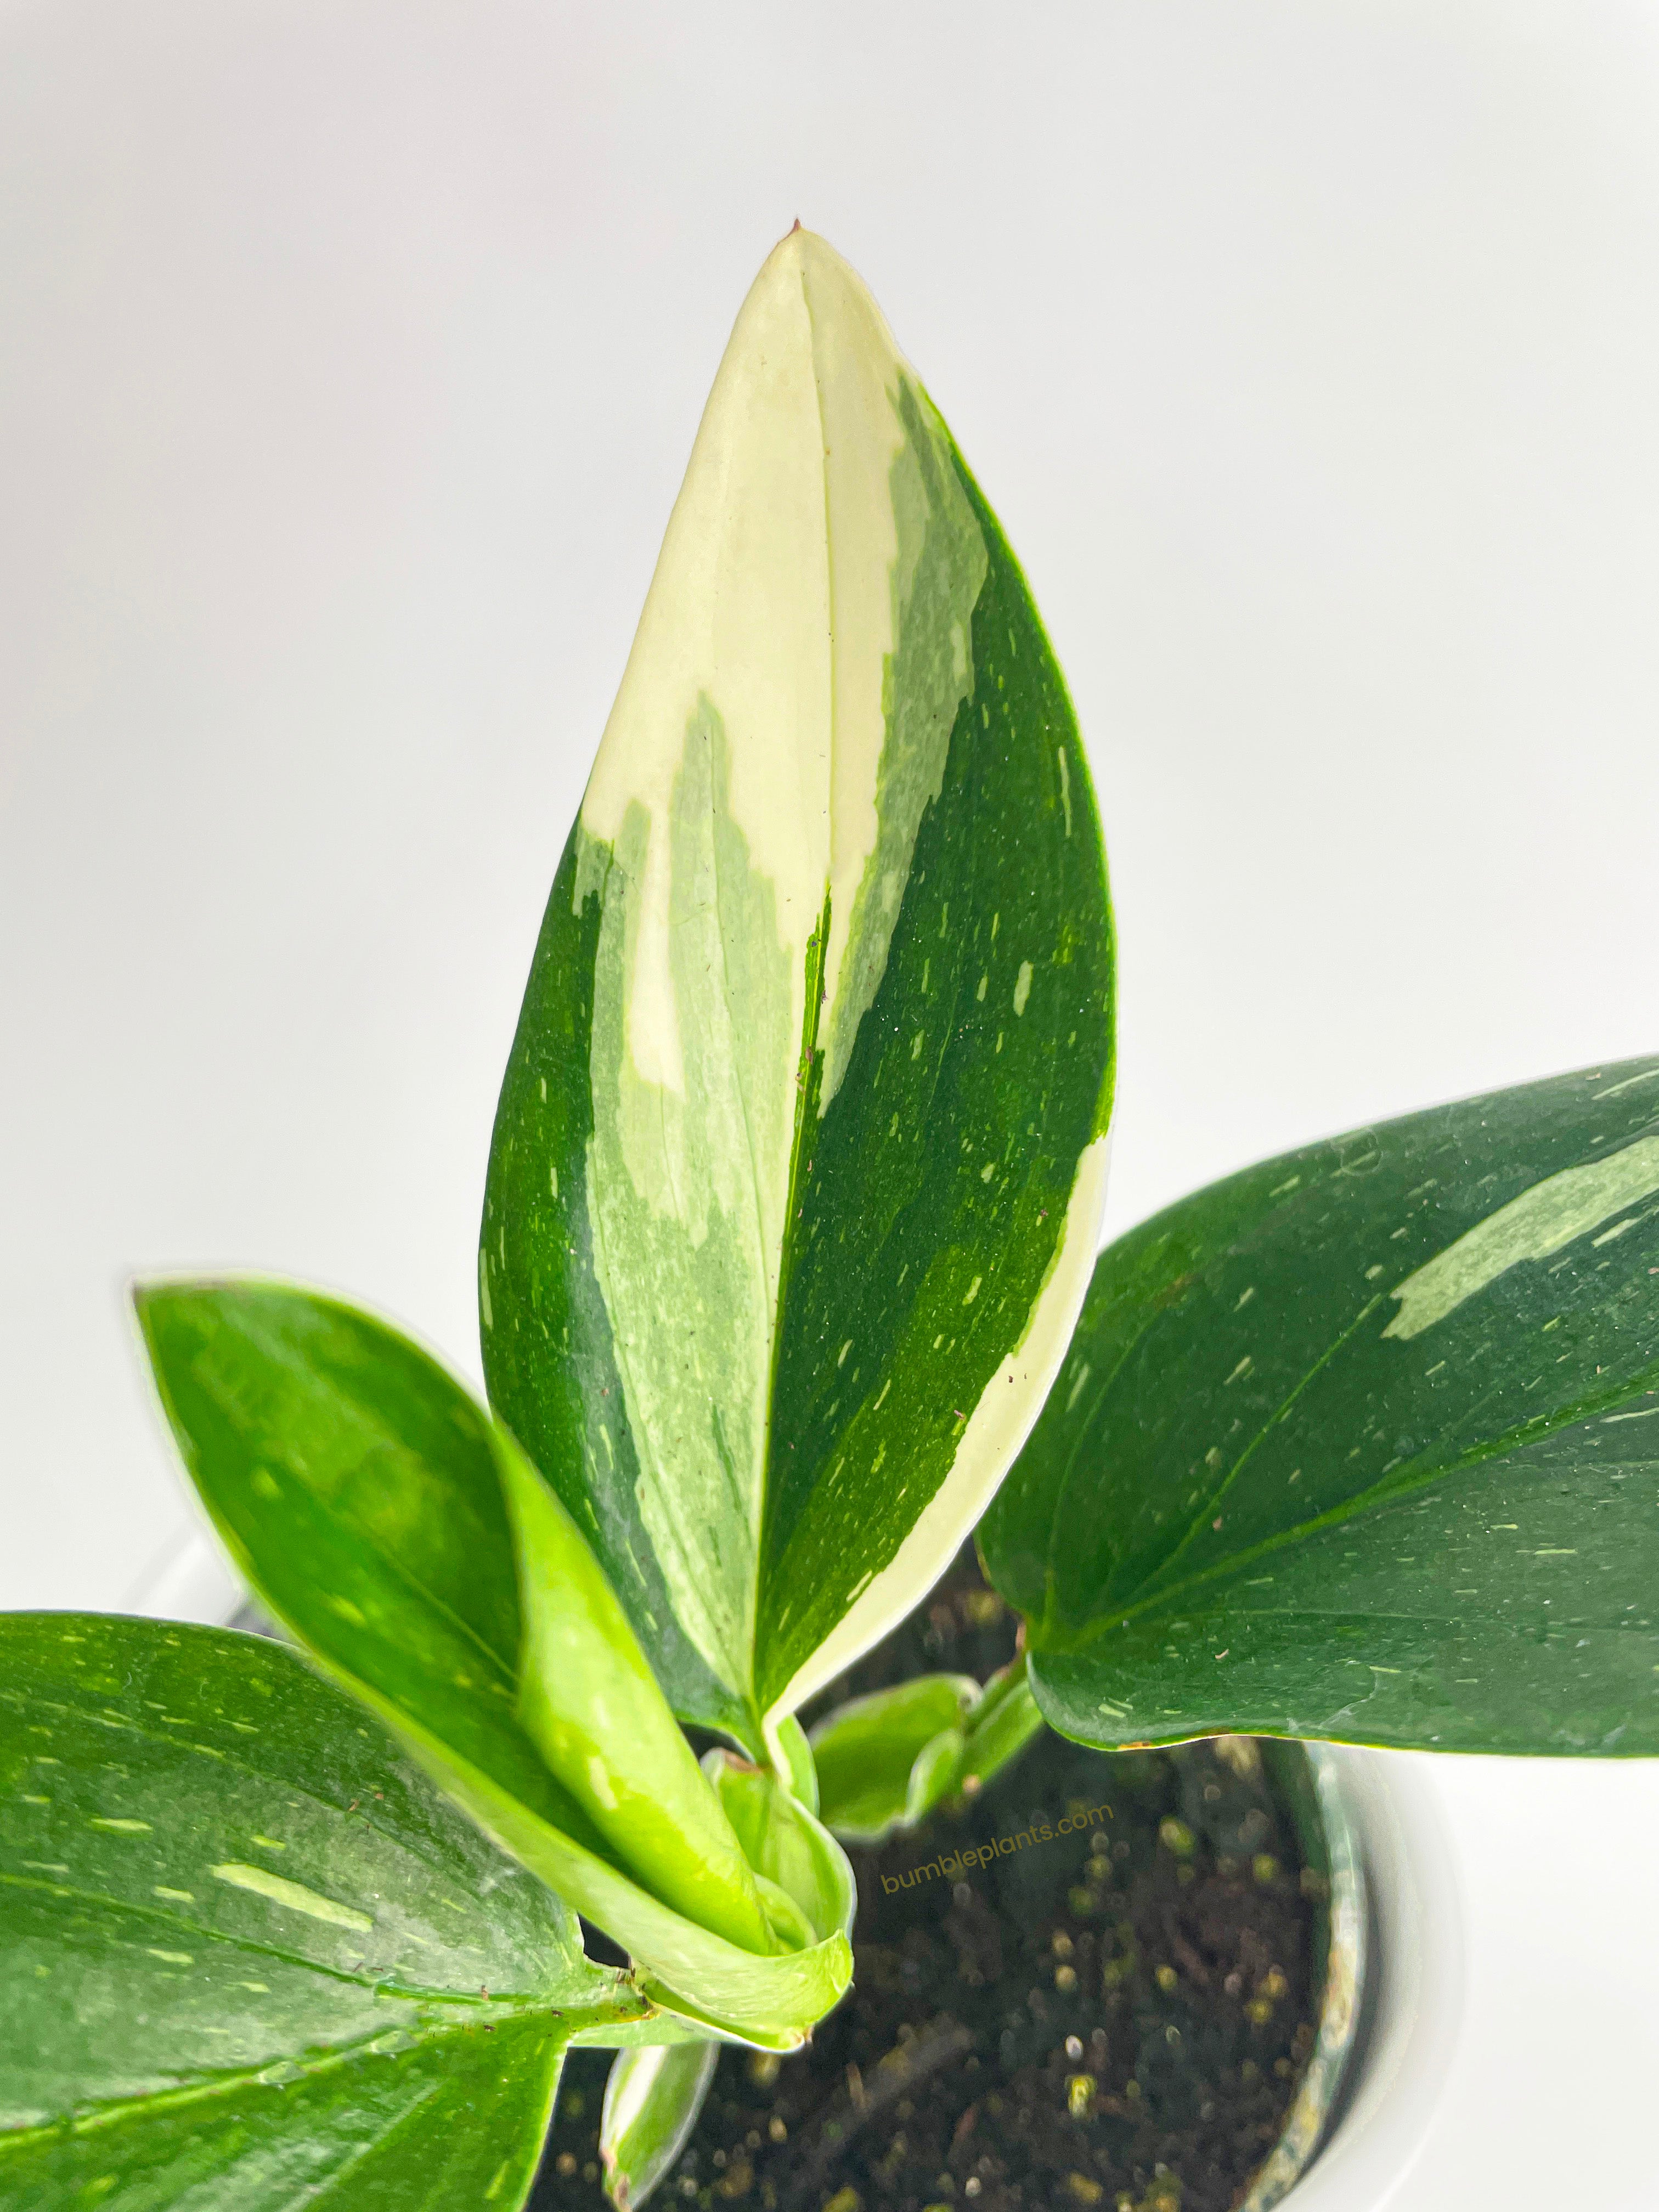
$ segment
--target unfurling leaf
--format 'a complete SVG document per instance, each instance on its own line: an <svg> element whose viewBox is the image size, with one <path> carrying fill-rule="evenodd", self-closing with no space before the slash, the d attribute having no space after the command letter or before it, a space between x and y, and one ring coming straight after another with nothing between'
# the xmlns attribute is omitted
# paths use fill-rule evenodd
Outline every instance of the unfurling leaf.
<svg viewBox="0 0 1659 2212"><path fill-rule="evenodd" d="M799 1720L793 1715L784 1716L774 1731L774 1747L780 1755L777 1771L787 1781L793 1793L815 1815L820 1812L817 1773L807 1736Z"/></svg>
<svg viewBox="0 0 1659 2212"><path fill-rule="evenodd" d="M966 1717L979 1697L979 1685L969 1676L939 1674L920 1677L847 1702L814 1727L811 1740L819 1781L821 1817L836 1835L864 1844L879 1842L896 1826L919 1818L927 1808L916 1766L925 1753L937 1744L953 1753L961 1745Z"/></svg>
<svg viewBox="0 0 1659 2212"><path fill-rule="evenodd" d="M997 1589L1027 1613L1030 1675L1044 1715L1067 1735L1105 1746L1227 1730L1463 1750L1617 1754L1659 1753L1659 1059L1560 1077L1413 1115L1281 1156L1185 1199L1107 1249L1054 1394L980 1537Z"/></svg>
<svg viewBox="0 0 1659 2212"><path fill-rule="evenodd" d="M359 1707L274 1644L227 1632L68 1613L0 1620L0 2202L35 2212L265 2207L277 2175L282 2202L323 2200L343 2212L473 2205L516 2212L535 2173L562 2054L571 2039L614 2041L651 2012L625 1977L586 1960L569 1911L446 1802Z"/></svg>
<svg viewBox="0 0 1659 2212"><path fill-rule="evenodd" d="M847 1856L821 1820L771 1772L719 1747L706 1754L702 1765L751 1866L770 1893L781 1893L808 1928L827 1934L832 1929L849 1937L856 1906L855 1884Z"/></svg>
<svg viewBox="0 0 1659 2212"><path fill-rule="evenodd" d="M1079 1306L1098 1231L1112 1061L1112 943L1098 822L1072 708L1020 571L947 430L858 279L820 240L797 230L771 255L744 307L715 382L593 774L544 919L496 1121L479 1260L480 1313L491 1400L570 1510L607 1571L677 1711L778 1759L777 1723L914 1606L980 1515L1044 1397Z"/></svg>
<svg viewBox="0 0 1659 2212"><path fill-rule="evenodd" d="M273 1614L391 1729L427 1772L501 1844L632 1954L653 2002L732 2033L790 2048L845 1989L851 1955L840 1929L782 1937L732 1826L671 1716L650 1669L575 1529L507 1435L427 1353L380 1322L337 1301L284 1285L223 1283L155 1285L138 1293L139 1313L167 1412L188 1469L238 1563Z"/></svg>
<svg viewBox="0 0 1659 2212"><path fill-rule="evenodd" d="M1016 1661L981 1687L972 1678L945 1674L921 1677L850 1701L819 1721L811 1738L820 1775L823 1821L839 1838L866 1844L880 1842L898 1828L917 1827L940 1802L984 1783L1017 1756L1042 1729L1042 1719L1031 1696L1023 1661Z"/></svg>

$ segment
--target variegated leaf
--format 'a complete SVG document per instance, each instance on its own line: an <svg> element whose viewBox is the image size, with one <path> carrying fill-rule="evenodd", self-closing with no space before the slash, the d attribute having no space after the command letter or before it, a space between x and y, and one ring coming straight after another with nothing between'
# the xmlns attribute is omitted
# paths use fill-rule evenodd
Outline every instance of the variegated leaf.
<svg viewBox="0 0 1659 2212"><path fill-rule="evenodd" d="M1189 1195L1108 1247L1049 1402L979 1537L992 1580L1025 1615L1030 1678L1044 1717L1065 1734L1106 1747L1233 1730L1449 1750L1623 1756L1659 1750L1659 1058L1559 1076L1406 1116L1270 1159Z"/></svg>
<svg viewBox="0 0 1659 2212"><path fill-rule="evenodd" d="M981 1512L1042 1401L1078 1313L1099 1230L1112 1060L1111 930L1095 801L1066 692L1018 566L942 422L856 276L820 240L798 228L769 258L742 311L706 411L621 689L545 917L498 1114L480 1253L480 1316L492 1400L589 1536L681 1716L726 1729L750 1746L917 1601Z"/></svg>

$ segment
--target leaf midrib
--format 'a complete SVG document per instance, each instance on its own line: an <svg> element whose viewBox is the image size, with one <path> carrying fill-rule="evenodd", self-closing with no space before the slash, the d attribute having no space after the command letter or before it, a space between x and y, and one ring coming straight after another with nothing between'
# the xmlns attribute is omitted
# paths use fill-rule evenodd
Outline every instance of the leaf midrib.
<svg viewBox="0 0 1659 2212"><path fill-rule="evenodd" d="M809 946L800 1048L794 1081L796 1089L777 1279L770 1322L763 1419L759 1516L752 1534L749 1613L750 1626L744 1693L755 1705L767 1530L770 1513L776 1392L787 1296L793 1271L790 1247L815 1085L811 1079L829 979L828 963L832 917L830 882L826 878L815 959ZM832 556L829 436L818 370L817 325L804 267L799 273L800 295L809 329L809 355L819 432L823 496L825 600L828 620L829 751L828 756L828 811L833 830L837 743L840 732L836 684L835 562Z"/></svg>
<svg viewBox="0 0 1659 2212"><path fill-rule="evenodd" d="M1453 1480L1486 1462L1533 1445L1644 1393L1659 1376L1659 1361L1601 1397L1579 1401L1551 1418L1535 1419L1412 1478L1407 1474L1297 1523L1215 1565L1159 1589L1063 1638L1045 1633L1042 1643L1051 1652L1071 1653L1085 1648L1107 1633L1170 1603L1186 1592L1230 1576L1291 1545L1429 1492L1437 1483Z"/></svg>

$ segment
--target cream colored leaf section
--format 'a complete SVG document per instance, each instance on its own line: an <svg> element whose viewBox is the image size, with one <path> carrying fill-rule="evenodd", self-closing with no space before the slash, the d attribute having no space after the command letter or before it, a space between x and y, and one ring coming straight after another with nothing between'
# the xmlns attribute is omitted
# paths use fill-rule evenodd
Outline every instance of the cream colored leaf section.
<svg viewBox="0 0 1659 2212"><path fill-rule="evenodd" d="M814 1652L766 1717L769 1738L782 1716L793 1712L871 1647L921 1601L981 1517L1046 1400L1069 1346L1094 1267L1105 1200L1110 1139L1103 1133L1088 1146L1079 1161L1062 1235L1019 1342L991 1377L963 1430L950 1471L904 1538L893 1559L866 1587L830 1637Z"/></svg>
<svg viewBox="0 0 1659 2212"><path fill-rule="evenodd" d="M758 872L774 886L781 937L792 958L796 1034L803 1020L806 949L829 892L831 918L821 1033L828 1046L821 1105L835 1096L859 1021L878 984L923 806L938 791L956 709L971 689L970 623L988 562L981 534L950 461L949 438L861 280L821 239L799 229L782 240L763 267L738 317L708 401L586 794L581 823L595 841L613 843L632 805L648 817L641 911L629 979L629 1053L640 1072L669 1090L684 1087L681 1036L670 978L666 813L687 724L705 697L719 710L730 750L732 812Z"/></svg>
<svg viewBox="0 0 1659 2212"><path fill-rule="evenodd" d="M672 1091L685 1081L670 969L668 817L687 727L705 697L717 707L730 750L732 811L757 873L771 884L793 980L794 1032L801 1030L807 942L819 919L830 873L834 699L826 455L805 269L830 249L797 232L774 250L749 293L721 362L667 532L617 698L606 726L582 809L582 826L598 842L613 843L631 806L645 811L641 905L630 961L628 1014L629 1055L642 1075ZM888 452L874 470L849 469L860 512L836 517L841 536L863 538L884 586L895 543L886 477L901 432L883 392ZM867 781L872 793L880 728L871 738ZM862 380L881 386L881 368L868 367ZM881 641L872 695L878 715Z"/></svg>
<svg viewBox="0 0 1659 2212"><path fill-rule="evenodd" d="M1540 1181L1483 1220L1397 1286L1392 1294L1401 1304L1382 1334L1408 1340L1423 1333L1519 1262L1551 1256L1616 1212L1659 1191L1659 1137L1649 1137L1602 1159L1566 1170Z"/></svg>

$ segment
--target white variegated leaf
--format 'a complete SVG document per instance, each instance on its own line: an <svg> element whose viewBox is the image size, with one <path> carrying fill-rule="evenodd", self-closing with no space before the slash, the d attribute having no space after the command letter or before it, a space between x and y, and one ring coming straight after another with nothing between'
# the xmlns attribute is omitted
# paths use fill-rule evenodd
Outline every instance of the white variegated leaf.
<svg viewBox="0 0 1659 2212"><path fill-rule="evenodd" d="M613 712L549 906L498 1115L479 1265L486 1370L495 1404L585 1528L681 1714L729 1729L750 1745L918 1600L991 1498L1065 1351L1098 1236L1113 1048L1110 928L1098 820L1069 701L1018 568L947 431L859 278L819 240L797 228L768 259L740 314L704 416Z"/></svg>

